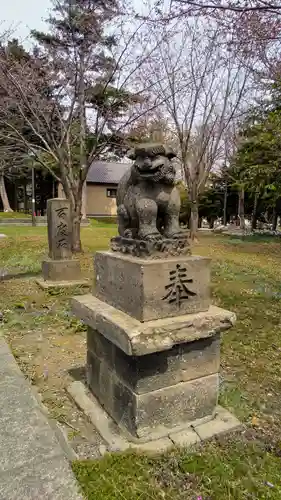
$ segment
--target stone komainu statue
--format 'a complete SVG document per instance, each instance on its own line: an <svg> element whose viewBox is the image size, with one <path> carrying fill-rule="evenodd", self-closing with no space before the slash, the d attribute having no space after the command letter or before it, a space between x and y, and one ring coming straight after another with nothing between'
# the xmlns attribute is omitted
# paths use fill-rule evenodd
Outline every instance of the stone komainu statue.
<svg viewBox="0 0 281 500"><path fill-rule="evenodd" d="M134 160L134 164L125 174L120 181L117 192L117 200L118 226L120 237L152 242L167 239L175 239L183 237L183 233L179 227L180 197L175 181L176 171L171 160L176 156L170 147L160 144L153 144L145 143L137 146L129 152L128 157Z"/></svg>

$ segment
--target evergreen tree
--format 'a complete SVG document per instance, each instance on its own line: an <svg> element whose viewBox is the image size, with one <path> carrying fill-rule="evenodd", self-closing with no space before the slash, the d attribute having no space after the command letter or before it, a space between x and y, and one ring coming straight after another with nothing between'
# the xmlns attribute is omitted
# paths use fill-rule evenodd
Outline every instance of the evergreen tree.
<svg viewBox="0 0 281 500"><path fill-rule="evenodd" d="M259 206L266 206L268 211L273 213L273 226L276 226L277 216L279 213L281 190L281 88L280 84L276 83L270 89L270 96L263 100L250 112L241 129L241 140L237 153L233 159L232 166L229 173L232 178L232 183L237 185L243 183L244 187L252 197L253 201L252 224L253 229L255 228L258 215L260 211Z"/></svg>
<svg viewBox="0 0 281 500"><path fill-rule="evenodd" d="M30 163L26 146L24 141L28 142L31 141L39 146L41 142L37 134L34 134L32 127L33 118L32 114L24 102L20 108L15 99L12 99L4 85L0 85L0 92L1 103L0 110L0 151L1 155L0 168L0 193L4 210L11 211L11 209L5 187L5 178L13 181L16 179L24 178L28 175L29 165ZM5 61L5 68L7 72L13 71L17 68L26 67L36 67L37 63L36 55L27 52L17 39L13 39L0 46L0 50L2 61ZM38 79L37 89L45 98L47 87L45 83L40 87L41 79ZM17 140L20 135L25 141ZM26 118L22 117L24 112Z"/></svg>
<svg viewBox="0 0 281 500"><path fill-rule="evenodd" d="M10 106L0 104L0 126L8 127L11 142L18 145L26 155L34 157L63 187L66 197L70 200L72 219L73 251L81 251L80 230L83 188L89 169L94 159L124 150L124 134L120 133L127 111L138 99L125 89L124 85L115 86L115 79L120 73L119 65L114 59L112 52L117 46L117 41L110 31L110 26L119 13L117 0L53 0L53 12L48 20L50 28L49 33L32 32L37 45L32 54L26 54L26 63L22 64L23 55L19 46L17 51L13 50L17 57L11 57L10 46L0 53L0 90ZM19 120L15 123L10 121L13 105Z"/></svg>
<svg viewBox="0 0 281 500"><path fill-rule="evenodd" d="M46 60L46 64L56 76L55 81L57 85L56 91L61 103L64 103L66 119L64 124L71 141L65 146L62 139L63 148L58 158L60 177L66 195L71 203L73 219L73 251L81 251L80 230L83 186L93 160L123 151L123 137L118 129L117 122L135 98L123 88L117 89L114 85L117 67L117 63L111 55L111 51L118 41L110 34L108 26L120 12L117 0L59 0L54 3L53 14L48 20L50 27L49 33L31 32L41 48L40 56ZM94 127L87 125L91 121L96 123Z"/></svg>
<svg viewBox="0 0 281 500"><path fill-rule="evenodd" d="M140 67L147 62L153 49L150 44L139 53L138 41L147 41L147 32L143 39L138 30L136 17L131 28L128 23L128 15L119 9L118 0L53 0L53 11L48 20L50 28L47 33L32 31L37 46L32 53L31 63L22 65L15 59L13 65L7 59L7 53L0 53L0 87L8 97L11 104L18 108L23 124L33 132L28 138L24 133L22 126L11 127L8 114L5 108L0 109L0 122L9 127L11 139L22 146L27 154L33 157L62 184L66 197L70 201L72 222L72 247L74 251L81 251L80 228L84 187L88 171L94 160L120 154L124 151L128 128L149 110L157 105L156 99L152 102L145 96L146 82L142 83L140 76ZM139 28L144 22L139 19Z"/></svg>

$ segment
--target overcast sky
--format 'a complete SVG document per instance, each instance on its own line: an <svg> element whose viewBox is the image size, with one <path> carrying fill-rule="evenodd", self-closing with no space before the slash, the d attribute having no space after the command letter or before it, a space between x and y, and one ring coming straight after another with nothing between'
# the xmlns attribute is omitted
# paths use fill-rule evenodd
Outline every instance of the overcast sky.
<svg viewBox="0 0 281 500"><path fill-rule="evenodd" d="M51 4L50 0L6 0L5 2L1 2L1 19L3 22L1 25L1 31L3 31L3 26L6 29L12 26L15 38L16 37L28 44L28 36L31 29L44 29L44 20L48 15L48 10Z"/></svg>

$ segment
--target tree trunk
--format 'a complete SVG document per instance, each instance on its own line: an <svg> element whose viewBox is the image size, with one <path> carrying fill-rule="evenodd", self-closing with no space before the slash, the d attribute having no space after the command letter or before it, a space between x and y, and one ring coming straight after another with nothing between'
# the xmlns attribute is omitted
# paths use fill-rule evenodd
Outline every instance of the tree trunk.
<svg viewBox="0 0 281 500"><path fill-rule="evenodd" d="M275 231L276 231L278 218L278 212L277 214L276 203L273 209L272 227L272 230Z"/></svg>
<svg viewBox="0 0 281 500"><path fill-rule="evenodd" d="M198 208L198 201L196 200L192 200L191 202L191 206L190 225L190 234L191 240L195 240L197 236L198 226L199 215Z"/></svg>
<svg viewBox="0 0 281 500"><path fill-rule="evenodd" d="M213 229L214 228L215 218L211 217L207 219L209 227L209 229Z"/></svg>
<svg viewBox="0 0 281 500"><path fill-rule="evenodd" d="M27 201L26 185L24 183L23 188L23 197L24 209L24 213L27 213L28 212Z"/></svg>
<svg viewBox="0 0 281 500"><path fill-rule="evenodd" d="M79 77L78 92L79 119L80 133L80 179L83 183L81 187L81 215L82 219L87 219L87 196L86 173L87 168L86 151L86 133L87 127L86 114L85 91L85 54L83 48L81 48L80 57ZM80 201L80 196L78 196L78 197Z"/></svg>
<svg viewBox="0 0 281 500"><path fill-rule="evenodd" d="M87 185L85 180L83 187L82 194L82 206L81 210L82 216L82 220L85 219L83 220L87 219Z"/></svg>
<svg viewBox="0 0 281 500"><path fill-rule="evenodd" d="M254 205L253 209L251 225L251 230L255 230L257 226L257 212L259 196L259 191L258 189L255 193L254 201Z"/></svg>
<svg viewBox="0 0 281 500"><path fill-rule="evenodd" d="M3 210L7 212L13 212L13 211L10 205L6 190L4 176L1 172L0 177L0 196L2 200L3 206Z"/></svg>
<svg viewBox="0 0 281 500"><path fill-rule="evenodd" d="M14 205L15 211L18 211L18 203L17 188L18 187L17 184L18 184L16 179L14 185Z"/></svg>
<svg viewBox="0 0 281 500"><path fill-rule="evenodd" d="M61 173L61 182L63 189L65 197L70 201L70 215L71 221L72 243L72 249L73 253L77 253L82 252L81 237L81 222L82 214L81 216L82 204L82 184L80 180L78 181L73 179L70 181L66 174L66 170L62 164L60 169Z"/></svg>
<svg viewBox="0 0 281 500"><path fill-rule="evenodd" d="M239 192L238 210L238 214L240 222L240 228L243 230L245 230L245 218L244 209L245 197L245 193L244 186L241 186Z"/></svg>
<svg viewBox="0 0 281 500"><path fill-rule="evenodd" d="M198 190L196 180L191 180L189 184L189 192L191 208L190 219L190 237L192 241L196 240L198 228L199 216L198 194Z"/></svg>
<svg viewBox="0 0 281 500"><path fill-rule="evenodd" d="M224 200L223 217L223 225L226 226L227 222L227 198L228 194L227 187L227 183L225 184L224 193Z"/></svg>
<svg viewBox="0 0 281 500"><path fill-rule="evenodd" d="M71 209L71 215L72 235L72 249L73 253L78 253L82 252L81 235L81 202L77 204L76 205L76 206Z"/></svg>

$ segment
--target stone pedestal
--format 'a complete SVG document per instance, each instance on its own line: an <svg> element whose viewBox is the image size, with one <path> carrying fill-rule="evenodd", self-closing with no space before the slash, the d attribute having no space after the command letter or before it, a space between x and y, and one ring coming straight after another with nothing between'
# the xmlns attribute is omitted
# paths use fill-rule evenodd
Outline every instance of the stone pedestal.
<svg viewBox="0 0 281 500"><path fill-rule="evenodd" d="M87 375L89 386L106 410L119 425L127 430L133 437L151 439L151 435L158 438L168 434L172 429L193 421L213 414L217 403L218 387L218 376L217 372L219 355L218 340L196 341L188 346L184 345L182 349L178 346L168 351L160 352L138 357L129 356L108 341L95 330L89 329L88 334ZM206 357L207 367L199 367L199 377L194 366L204 362ZM211 351L217 351L211 363L208 359ZM190 365L185 371L185 365L190 359ZM205 371L208 375L200 376Z"/></svg>
<svg viewBox="0 0 281 500"><path fill-rule="evenodd" d="M42 269L43 279L36 280L40 287L45 289L57 287L64 287L78 285L88 285L88 281L82 278L80 264L78 260L72 258L72 252L71 248L72 242L71 226L70 205L69 201L65 199L58 199L51 199L47 201L48 245L49 243L49 258L42 262Z"/></svg>
<svg viewBox="0 0 281 500"><path fill-rule="evenodd" d="M96 281L96 296L103 301L112 305L140 321L147 321L160 318L171 317L208 310L210 303L210 259L196 256L184 256L159 259L143 259L111 252L97 252L95 259Z"/></svg>
<svg viewBox="0 0 281 500"><path fill-rule="evenodd" d="M72 308L74 313L88 325L87 346L87 376L88 386L103 408L131 440L144 442L166 437L204 421L211 420L216 413L219 383L220 333L232 326L236 315L210 304L210 282L209 259L189 256L172 257L164 259L145 259L109 252L98 252L95 258L96 286L96 296L88 295L72 298Z"/></svg>
<svg viewBox="0 0 281 500"><path fill-rule="evenodd" d="M81 280L81 271L80 262L76 259L53 260L49 259L42 262L42 269L43 277L45 281L62 281Z"/></svg>

